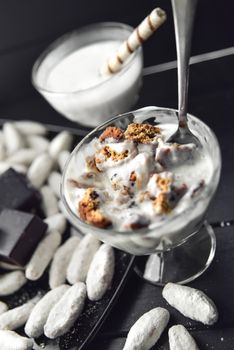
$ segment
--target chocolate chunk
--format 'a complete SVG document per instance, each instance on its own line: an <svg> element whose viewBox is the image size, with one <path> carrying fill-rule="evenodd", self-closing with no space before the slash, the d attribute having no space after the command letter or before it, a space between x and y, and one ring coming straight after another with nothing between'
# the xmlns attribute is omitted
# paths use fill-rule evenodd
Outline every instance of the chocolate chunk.
<svg viewBox="0 0 234 350"><path fill-rule="evenodd" d="M23 266L27 263L37 245L43 236L48 226L48 225L41 220L38 216L32 214L14 210L8 209L3 209L0 215L0 260L11 264Z"/></svg>
<svg viewBox="0 0 234 350"><path fill-rule="evenodd" d="M21 174L10 168L10 169L3 173L0 177L0 210L5 209L3 208L15 209L19 210L28 211L39 206L40 200L40 196L38 192L33 188L25 176Z"/></svg>

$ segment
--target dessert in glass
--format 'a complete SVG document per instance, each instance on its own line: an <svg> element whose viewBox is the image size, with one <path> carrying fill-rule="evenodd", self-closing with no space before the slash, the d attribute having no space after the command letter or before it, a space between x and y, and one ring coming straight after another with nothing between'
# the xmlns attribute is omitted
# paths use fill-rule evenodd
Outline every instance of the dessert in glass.
<svg viewBox="0 0 234 350"><path fill-rule="evenodd" d="M133 31L132 27L121 23L113 22L104 22L87 26L67 34L58 39L47 48L39 57L33 66L32 75L32 81L34 86L53 107L56 110L67 118L71 120L87 126L96 126L113 116L128 111L134 104L137 101L142 80L143 53L141 47L134 51L124 64L121 70L114 74L101 74L100 70L102 66L113 52L126 40Z"/></svg>
<svg viewBox="0 0 234 350"><path fill-rule="evenodd" d="M158 259L159 274L154 280L154 284L164 284L169 281L185 283L199 276L211 264L215 251L215 237L211 227L205 221L205 214L218 185L221 167L220 149L215 135L206 124L192 115L188 115L189 128L198 138L202 146L198 147L194 144L179 144L166 142L177 128L177 110L155 107L146 107L135 111L120 115L101 125L88 134L74 149L64 169L61 190L63 202L73 223L81 232L94 234L101 240L117 248L134 255L155 255ZM141 266L137 266L138 272L141 273Z"/></svg>

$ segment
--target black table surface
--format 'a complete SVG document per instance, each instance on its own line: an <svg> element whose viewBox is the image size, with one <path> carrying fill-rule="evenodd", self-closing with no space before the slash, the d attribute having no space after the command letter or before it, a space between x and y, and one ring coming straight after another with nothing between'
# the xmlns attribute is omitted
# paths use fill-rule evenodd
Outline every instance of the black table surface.
<svg viewBox="0 0 234 350"><path fill-rule="evenodd" d="M217 250L214 260L208 270L201 277L188 285L205 291L215 302L219 311L219 321L212 327L207 327L187 319L171 308L167 306L161 295L161 288L153 286L142 281L133 271L118 301L96 337L89 346L87 350L117 350L122 349L128 332L133 323L145 312L157 306L166 306L171 314L170 324L181 323L187 327L196 340L200 349L230 350L234 348L234 229L233 225L234 219L234 147L233 143L234 137L234 48L230 48L226 53L220 52L217 56L223 56L216 59L213 54L198 58L201 62L191 65L189 107L189 112L197 116L207 123L216 133L221 147L223 164L221 180L217 193L208 213L208 220L213 223L220 223L222 227L217 227L215 231L217 242ZM176 70L173 63L144 69L143 85L137 107L142 107L148 105L153 105L176 108L177 102L177 83ZM20 119L24 118L37 120L53 124L58 124L66 126L74 126L74 124L66 120L51 108L36 92L30 99L21 99L12 103L2 104L0 108L0 118ZM154 349L169 349L166 331Z"/></svg>

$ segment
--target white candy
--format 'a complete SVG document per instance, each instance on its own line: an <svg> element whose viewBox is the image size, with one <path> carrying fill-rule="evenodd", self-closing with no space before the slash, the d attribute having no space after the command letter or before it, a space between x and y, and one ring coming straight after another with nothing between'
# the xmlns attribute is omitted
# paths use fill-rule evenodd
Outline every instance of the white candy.
<svg viewBox="0 0 234 350"><path fill-rule="evenodd" d="M44 152L48 151L49 145L49 140L44 137L35 135L31 135L33 136L27 136L26 139L28 146L33 149L37 151L38 152Z"/></svg>
<svg viewBox="0 0 234 350"><path fill-rule="evenodd" d="M22 134L27 135L44 135L48 132L47 131L46 127L42 124L38 122L25 120L20 121L14 122L14 125Z"/></svg>
<svg viewBox="0 0 234 350"><path fill-rule="evenodd" d="M185 316L191 319L202 322L203 324L210 325L214 324L218 318L218 312L216 307L212 300L206 296L206 294L199 290L193 288L172 283L168 283L164 288L162 294L168 303L179 311Z"/></svg>
<svg viewBox="0 0 234 350"><path fill-rule="evenodd" d="M95 254L88 271L86 283L87 285L87 290L88 298L93 301L96 301L101 299L111 284L114 272L115 260L114 251L112 247L104 243Z"/></svg>
<svg viewBox="0 0 234 350"><path fill-rule="evenodd" d="M36 297L24 304L15 308L11 309L0 315L0 329L2 330L6 329L7 330L14 330L23 326L27 321L31 312L35 305L39 300L39 297Z"/></svg>
<svg viewBox="0 0 234 350"><path fill-rule="evenodd" d="M84 283L79 282L69 288L60 300L52 309L48 317L46 324L44 328L44 332L47 337L53 339L64 334L72 327L74 323L81 313L83 309L86 297L86 287Z"/></svg>
<svg viewBox="0 0 234 350"><path fill-rule="evenodd" d="M3 132L7 154L10 155L14 154L15 152L24 147L24 140L22 136L14 126L13 124L6 122L8 123L4 123L3 128Z"/></svg>
<svg viewBox="0 0 234 350"><path fill-rule="evenodd" d="M16 271L11 272L1 275L0 276L0 296L4 296L12 294L20 289L27 281L23 272L18 270Z"/></svg>
<svg viewBox="0 0 234 350"><path fill-rule="evenodd" d="M56 231L52 231L47 234L40 242L37 247L32 256L26 267L25 274L26 274L26 278L30 280L36 280L40 278L53 257L56 250L60 244L61 242L61 234L60 234Z"/></svg>
<svg viewBox="0 0 234 350"><path fill-rule="evenodd" d="M11 164L18 164L18 163L22 164L26 166L29 166L36 157L38 154L38 152L36 150L27 148L25 148L17 151L7 159L7 163L8 162Z"/></svg>
<svg viewBox="0 0 234 350"><path fill-rule="evenodd" d="M42 335L44 331L44 326L46 323L49 313L52 308L60 299L64 294L70 287L67 285L62 285L50 291L44 295L40 301L36 304L31 313L29 317L25 326L25 332L29 337L36 338Z"/></svg>
<svg viewBox="0 0 234 350"><path fill-rule="evenodd" d="M1 314L7 311L8 309L8 308L7 304L1 301L0 302L0 314Z"/></svg>
<svg viewBox="0 0 234 350"><path fill-rule="evenodd" d="M53 165L53 161L51 157L46 153L43 153L38 156L32 163L28 170L28 171L27 175L32 184L37 188L41 187L48 177Z"/></svg>
<svg viewBox="0 0 234 350"><path fill-rule="evenodd" d="M60 199L60 190L61 178L61 174L57 172L53 171L49 176L48 180L48 184L58 199L59 197Z"/></svg>
<svg viewBox="0 0 234 350"><path fill-rule="evenodd" d="M93 258L100 246L100 241L94 236L90 234L84 236L74 252L71 258L71 260L68 266L67 271L67 279L71 285L79 281L84 282L85 282L90 265Z"/></svg>
<svg viewBox="0 0 234 350"><path fill-rule="evenodd" d="M66 282L66 276L67 268L73 253L80 241L80 238L74 236L74 237L69 238L63 245L58 248L55 254L52 262L51 265L49 273L49 285L51 289L55 288L62 284Z"/></svg>
<svg viewBox="0 0 234 350"><path fill-rule="evenodd" d="M0 161L0 174L4 173L6 171L11 168L20 173L25 174L26 174L27 170L27 167L23 166L25 165L19 164L13 164L9 163L6 161Z"/></svg>
<svg viewBox="0 0 234 350"><path fill-rule="evenodd" d="M43 186L40 191L42 199L41 206L42 209L46 217L49 217L54 215L58 213L59 212L58 203L53 191L52 190L49 186Z"/></svg>
<svg viewBox="0 0 234 350"><path fill-rule="evenodd" d="M16 332L4 330L0 330L0 349L3 350L29 350L33 349L33 340L25 337L23 337L17 334Z"/></svg>
<svg viewBox="0 0 234 350"><path fill-rule="evenodd" d="M6 152L3 133L4 132L0 131L0 161L1 161L5 158L6 154Z"/></svg>
<svg viewBox="0 0 234 350"><path fill-rule="evenodd" d="M180 325L175 325L169 329L168 336L169 334L169 340L170 350L199 350L194 340L184 326Z"/></svg>
<svg viewBox="0 0 234 350"><path fill-rule="evenodd" d="M57 231L62 235L65 231L67 225L67 221L65 217L62 213L58 213L45 219L44 222L48 224L48 231L53 231L53 230Z"/></svg>
<svg viewBox="0 0 234 350"><path fill-rule="evenodd" d="M58 162L59 166L61 172L63 172L64 167L68 158L69 158L70 154L70 152L68 151L63 151L59 154L58 158Z"/></svg>
<svg viewBox="0 0 234 350"><path fill-rule="evenodd" d="M149 350L157 342L168 323L170 317L169 313L165 308L157 307L142 315L131 328L128 334L123 350Z"/></svg>
<svg viewBox="0 0 234 350"><path fill-rule="evenodd" d="M67 151L70 150L72 142L73 137L72 136L69 132L65 131L62 131L54 137L54 138L51 142L49 148L49 154L50 154L52 158L57 159L60 153L65 150Z"/></svg>

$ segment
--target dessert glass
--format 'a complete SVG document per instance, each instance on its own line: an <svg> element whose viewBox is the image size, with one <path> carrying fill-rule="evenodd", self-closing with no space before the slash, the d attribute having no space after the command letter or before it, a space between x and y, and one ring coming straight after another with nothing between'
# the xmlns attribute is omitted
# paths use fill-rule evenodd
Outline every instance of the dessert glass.
<svg viewBox="0 0 234 350"><path fill-rule="evenodd" d="M125 41L133 30L131 26L115 22L104 22L87 26L67 34L58 39L47 48L39 57L35 63L32 70L32 82L34 86L43 97L51 104L54 109L67 118L84 125L94 127L107 120L112 116L128 111L137 101L142 83L142 77L143 57L142 48L140 47L132 54L130 59L120 71L110 76L105 80L90 87L83 89L68 92L55 89L47 88L47 82L48 76L55 66L63 59L79 49L91 44L109 40Z"/></svg>
<svg viewBox="0 0 234 350"><path fill-rule="evenodd" d="M199 139L211 158L213 166L213 171L211 181L204 188L198 197L194 198L193 204L186 208L182 213L166 218L162 221L151 224L149 227L132 231L118 232L112 229L104 229L93 226L82 221L70 207L67 199L66 190L66 182L69 176L69 170L73 163L82 146L89 143L93 138L98 137L107 126L115 126L124 129L132 122L144 122L159 126L164 123L169 123L174 125L176 130L178 124L177 117L177 111L172 109L156 107L146 107L141 109L120 115L103 124L95 129L90 133L76 146L66 164L64 169L61 188L62 199L71 221L78 229L84 233L91 233L97 236L100 240L126 252L138 256L155 254L155 272L155 276L149 280L153 283L162 285L170 281L181 283L186 283L196 278L208 268L215 254L216 242L215 236L211 226L206 223L205 216L208 207L216 190L219 181L221 168L221 158L219 144L214 134L208 126L200 120L192 115L188 115L188 121L190 129ZM136 267L137 272L141 275L145 264L145 258L138 263Z"/></svg>

